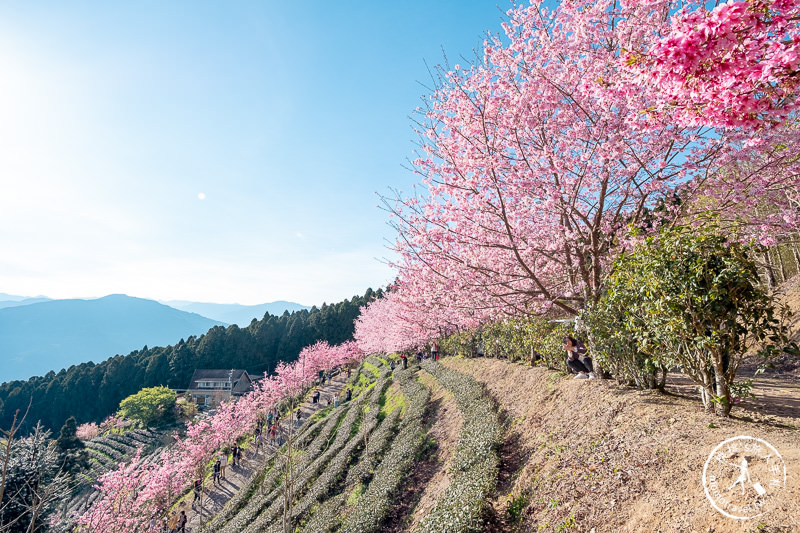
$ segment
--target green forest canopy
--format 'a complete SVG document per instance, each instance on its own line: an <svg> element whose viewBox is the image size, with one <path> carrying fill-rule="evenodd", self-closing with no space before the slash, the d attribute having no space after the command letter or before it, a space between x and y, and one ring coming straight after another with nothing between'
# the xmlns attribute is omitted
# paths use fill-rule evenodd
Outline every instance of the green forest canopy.
<svg viewBox="0 0 800 533"><path fill-rule="evenodd" d="M182 339L175 345L150 348L146 346L127 355L117 355L98 364L87 362L25 381L12 381L0 385L0 428L8 427L16 411L24 412L32 397L33 401L26 421L31 428L39 419L46 428L58 429L68 417L74 416L78 424L92 421L99 422L116 411L121 400L145 387L165 386L175 389L185 389L196 368L242 368L255 375L273 371L279 361L291 362L297 358L301 349L319 340L336 344L352 339L354 319L358 316L360 307L382 294L369 288L364 295L337 303L275 316L268 313L260 320L253 320L247 328L215 326L202 336Z"/></svg>

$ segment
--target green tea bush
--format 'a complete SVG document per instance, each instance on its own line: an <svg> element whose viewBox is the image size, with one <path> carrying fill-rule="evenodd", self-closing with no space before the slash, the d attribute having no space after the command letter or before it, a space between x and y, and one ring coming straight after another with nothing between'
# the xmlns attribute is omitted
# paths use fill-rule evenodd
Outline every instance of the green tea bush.
<svg viewBox="0 0 800 533"><path fill-rule="evenodd" d="M471 357L481 354L487 357L507 358L513 362L527 362L531 364L542 365L552 369L566 371L565 354L563 347L563 338L567 335L574 335L573 325L569 323L557 322L542 317L531 316L514 319L509 319L487 324L478 329L461 331L439 341L444 354Z"/></svg>
<svg viewBox="0 0 800 533"><path fill-rule="evenodd" d="M423 361L423 369L435 377L439 383L451 392L463 417L463 423L450 471L452 482L435 504L433 509L420 523L417 531L434 533L451 532L479 532L485 529L486 499L496 486L499 460L497 450L502 440L502 428L492 401L485 394L482 386L471 377L444 367L433 361Z"/></svg>
<svg viewBox="0 0 800 533"><path fill-rule="evenodd" d="M349 439L344 439L344 433L339 433L333 445L320 456L315 463L325 464L330 455L336 453L305 492L292 507L291 518L292 524L296 524L311 510L312 506L328 497L331 490L339 479L343 477L348 466L356 455L357 449L362 446L364 435L369 436L378 424L379 402L381 396L390 383L386 376L382 376L372 391L368 404L369 408L363 416L360 429L354 437L351 431ZM301 475L298 483L313 476L315 472L313 465L305 476ZM340 450L336 445L346 440L346 444ZM297 495L301 492L302 486L296 486Z"/></svg>
<svg viewBox="0 0 800 533"><path fill-rule="evenodd" d="M399 492L402 481L413 465L415 453L424 440L423 418L430 395L429 390L411 378L413 371L409 369L395 373L408 400L408 404L399 432L380 462L371 481L356 507L345 517L339 531L343 533L368 533L379 531L381 524L390 512L393 499Z"/></svg>

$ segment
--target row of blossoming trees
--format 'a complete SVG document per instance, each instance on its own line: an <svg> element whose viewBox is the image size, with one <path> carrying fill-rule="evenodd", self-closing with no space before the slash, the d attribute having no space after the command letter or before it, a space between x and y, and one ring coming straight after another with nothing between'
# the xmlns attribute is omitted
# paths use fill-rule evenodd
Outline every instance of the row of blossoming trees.
<svg viewBox="0 0 800 533"><path fill-rule="evenodd" d="M397 232L397 280L386 297L367 306L356 324L356 339L366 351L409 349L438 337L503 319L545 314L573 316L600 300L616 259L663 225L704 227L709 219L730 239L769 246L796 232L800 222L800 160L798 156L797 87L800 77L800 0L735 0L707 11L704 2L579 0L560 3L554 10L539 1L510 10L503 34L488 34L482 54L471 64L440 67L437 86L417 118L420 151L414 166L422 181L412 194L397 194L384 200Z"/></svg>
<svg viewBox="0 0 800 533"><path fill-rule="evenodd" d="M599 300L615 259L641 239L628 233L631 226L646 230L659 224L703 225L707 212L735 240L771 244L800 227L800 162L798 156L797 100L800 0L734 0L707 12L702 2L662 0L564 0L553 10L538 2L510 10L503 34L487 36L482 56L472 64L441 67L437 87L419 114L420 153L414 164L423 181L416 193L385 200L398 232L397 282L385 297L366 306L356 323L356 340L364 352L406 350L456 331L507 318L554 312L572 316ZM190 427L186 438L156 465L133 464L103 479L104 499L80 520L91 531L142 531L148 517L162 513L219 448L229 444L255 424L258 414L312 380L318 371L358 355L355 349L316 346L295 364L283 366L253 395Z"/></svg>
<svg viewBox="0 0 800 533"><path fill-rule="evenodd" d="M202 418L188 425L184 438L176 438L176 445L162 454L157 461L146 463L137 459L115 471L104 475L98 483L103 496L84 514L78 518L79 530L95 533L127 531L133 533L147 531L150 517L162 518L178 496L186 492L195 478L204 476L212 458L219 450L233 445L238 439L253 431L259 421L264 419L268 411L290 397L300 394L312 384L322 370L328 370L361 358L362 353L353 341L334 346L323 341L303 349L297 361L290 364L280 363L273 374L259 381L255 390L235 403L223 403L214 416Z"/></svg>

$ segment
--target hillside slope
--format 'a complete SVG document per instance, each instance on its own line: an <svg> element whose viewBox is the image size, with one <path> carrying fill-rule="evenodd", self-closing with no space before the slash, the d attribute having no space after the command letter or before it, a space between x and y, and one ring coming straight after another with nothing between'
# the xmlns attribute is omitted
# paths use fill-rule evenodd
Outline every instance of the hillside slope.
<svg viewBox="0 0 800 533"><path fill-rule="evenodd" d="M800 381L791 375L773 376L756 381L755 392L761 399L734 410L732 419L722 419L704 412L689 386L677 378L672 380L669 394L618 388L614 382L598 380L574 380L541 368L533 368L492 359L445 359L442 364L475 377L499 406L506 422L499 486L493 501L494 523L486 531L513 531L508 521L509 495L524 503L519 531L749 531L799 531L800 472ZM701 475L708 456L722 441L742 434L766 440L782 454L788 474L786 485L772 495L769 512L753 520L741 521L727 518L714 509L705 496ZM736 468L730 468L731 483L736 480Z"/></svg>
<svg viewBox="0 0 800 533"><path fill-rule="evenodd" d="M301 405L303 424L297 430L291 454L281 442L268 441L263 448L247 451L244 465L232 469L232 479L215 484L207 471L208 496L195 503L188 491L173 502L170 515L186 510L194 530L207 533L322 532L382 533L613 532L733 531L788 532L800 530L796 509L800 488L796 473L800 464L800 384L795 376L778 374L759 379L755 389L760 399L739 404L729 420L703 412L692 388L678 375L671 376L668 394L617 387L612 381L576 380L556 372L495 359L444 358L438 363L428 360L403 370L396 357L393 372L388 357L369 357L345 383L353 398L336 406L309 405L310 389ZM735 520L717 512L707 498L702 479L706 463L721 494L730 501L764 502L763 514L749 520ZM762 447L725 448L715 456L722 441L742 436L764 439L782 458ZM771 484L769 465L785 466L788 478ZM749 461L751 478L738 478L742 456ZM344 375L323 390L328 396L343 386ZM247 448L253 448L253 435L240 439Z"/></svg>
<svg viewBox="0 0 800 533"><path fill-rule="evenodd" d="M777 292L778 298L781 303L789 307L793 314L789 319L789 327L792 332L792 339L796 342L800 343L800 274L790 279L780 286ZM797 369L800 370L800 365Z"/></svg>
<svg viewBox="0 0 800 533"><path fill-rule="evenodd" d="M124 354L146 345L165 345L190 336L202 334L220 323L199 315L174 309L154 301L120 295L112 295L92 300L56 300L0 309L0 353L5 363L0 371L0 382L29 378L33 375L43 375L51 370L56 371L74 364L91 360L98 362L118 354Z"/></svg>

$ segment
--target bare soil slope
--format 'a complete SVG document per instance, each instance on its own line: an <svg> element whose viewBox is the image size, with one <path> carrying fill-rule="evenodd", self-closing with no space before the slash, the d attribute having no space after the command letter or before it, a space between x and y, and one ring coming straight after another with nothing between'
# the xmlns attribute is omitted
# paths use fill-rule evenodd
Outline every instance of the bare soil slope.
<svg viewBox="0 0 800 533"><path fill-rule="evenodd" d="M777 291L780 301L794 311L794 315L791 320L791 327L794 332L793 340L800 342L800 276L795 276L780 286Z"/></svg>
<svg viewBox="0 0 800 533"><path fill-rule="evenodd" d="M492 504L495 515L490 531L683 532L800 531L800 381L793 375L782 374L756 381L756 392L762 400L734 408L732 419L723 419L704 412L690 385L676 377L670 380L670 395L617 387L614 382L598 380L577 380L543 369L518 365L499 360L446 358L442 363L474 376L497 402L507 424L498 491ZM767 499L769 511L751 520L732 520L714 509L705 495L702 479L703 466L716 446L725 440L742 434L766 440L781 453L788 475L784 486L771 491ZM520 523L511 524L507 512L509 500L521 496L525 502ZM723 493L737 478L739 471L734 464L720 473ZM754 498L753 478L744 497ZM729 494L734 497L741 487L737 486Z"/></svg>

